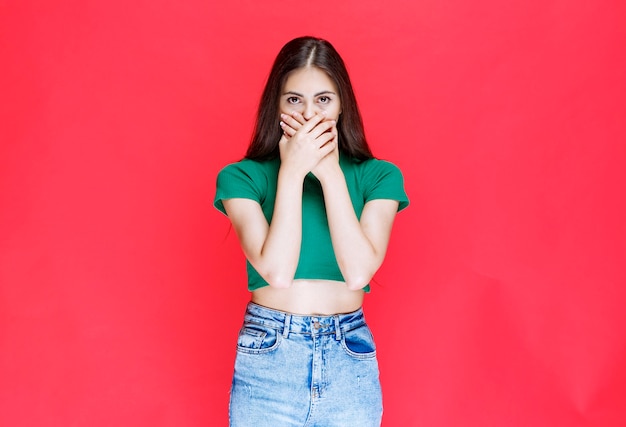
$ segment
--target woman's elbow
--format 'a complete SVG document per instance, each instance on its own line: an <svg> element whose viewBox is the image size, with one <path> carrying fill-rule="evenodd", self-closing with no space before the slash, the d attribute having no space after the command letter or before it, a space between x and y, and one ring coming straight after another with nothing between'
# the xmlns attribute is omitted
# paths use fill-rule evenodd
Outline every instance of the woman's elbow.
<svg viewBox="0 0 626 427"><path fill-rule="evenodd" d="M273 288L280 289L285 289L291 287L293 280L293 276L285 275L281 275L269 274L264 278L269 285Z"/></svg>
<svg viewBox="0 0 626 427"><path fill-rule="evenodd" d="M364 287L368 285L370 281L372 276L368 275L363 276L359 276L349 277L344 278L347 288L354 291L358 290L362 290Z"/></svg>
<svg viewBox="0 0 626 427"><path fill-rule="evenodd" d="M377 269L372 268L372 263L367 263L371 265L366 266L361 263L363 265L344 266L342 269L340 263L340 269L346 285L349 290L361 290L369 284Z"/></svg>

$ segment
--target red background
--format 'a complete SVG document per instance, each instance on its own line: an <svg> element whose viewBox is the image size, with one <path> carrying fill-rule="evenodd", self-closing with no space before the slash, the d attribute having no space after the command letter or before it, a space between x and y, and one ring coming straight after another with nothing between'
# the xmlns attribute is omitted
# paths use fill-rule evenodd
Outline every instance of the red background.
<svg viewBox="0 0 626 427"><path fill-rule="evenodd" d="M247 299L243 258L228 222L211 204L217 170L243 156L252 128L256 104L275 53L290 38L309 33L330 39L347 61L375 155L396 162L404 172L412 205L398 216L387 259L365 304L377 340L385 399L384 426L624 426L626 393L626 171L626 11L623 1L433 1L321 1L305 3L270 1L1 1L0 6L0 144L0 423L4 426L225 426L235 338Z"/></svg>

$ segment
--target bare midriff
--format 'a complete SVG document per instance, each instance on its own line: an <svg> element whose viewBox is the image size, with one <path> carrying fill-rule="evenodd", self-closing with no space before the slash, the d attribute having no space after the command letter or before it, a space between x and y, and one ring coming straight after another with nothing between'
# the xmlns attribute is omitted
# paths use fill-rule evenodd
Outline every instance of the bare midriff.
<svg viewBox="0 0 626 427"><path fill-rule="evenodd" d="M273 309L301 315L331 315L352 312L359 309L363 302L364 290L350 290L343 282L324 280L309 280L299 279L293 281L292 287L281 289L268 286L252 291L252 302Z"/></svg>

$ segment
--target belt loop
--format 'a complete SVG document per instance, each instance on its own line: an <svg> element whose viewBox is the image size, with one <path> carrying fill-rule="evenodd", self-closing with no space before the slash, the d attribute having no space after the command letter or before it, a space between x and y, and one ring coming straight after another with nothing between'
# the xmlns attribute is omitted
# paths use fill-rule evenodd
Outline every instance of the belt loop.
<svg viewBox="0 0 626 427"><path fill-rule="evenodd" d="M284 327L283 332L283 336L286 340L288 338L290 326L291 318L291 314L285 314Z"/></svg>
<svg viewBox="0 0 626 427"><path fill-rule="evenodd" d="M340 341L342 337L341 334L341 329L340 325L339 316L338 315L334 315L335 331L335 337L337 341Z"/></svg>

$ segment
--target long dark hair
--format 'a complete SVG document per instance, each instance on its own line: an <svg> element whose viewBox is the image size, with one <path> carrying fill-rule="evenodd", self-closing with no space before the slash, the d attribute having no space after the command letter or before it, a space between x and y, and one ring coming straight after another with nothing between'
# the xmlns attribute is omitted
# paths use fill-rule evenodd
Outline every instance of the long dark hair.
<svg viewBox="0 0 626 427"><path fill-rule="evenodd" d="M338 88L342 111L338 119L337 126L339 137L339 151L357 160L364 160L373 157L365 137L362 120L346 67L341 57L332 45L326 40L307 36L294 39L285 44L277 56L275 60L260 100L254 133L245 157L250 159L259 160L273 159L279 156L278 143L283 132L279 126L279 104L282 89L290 73L297 69L308 66L313 66L325 71Z"/></svg>

